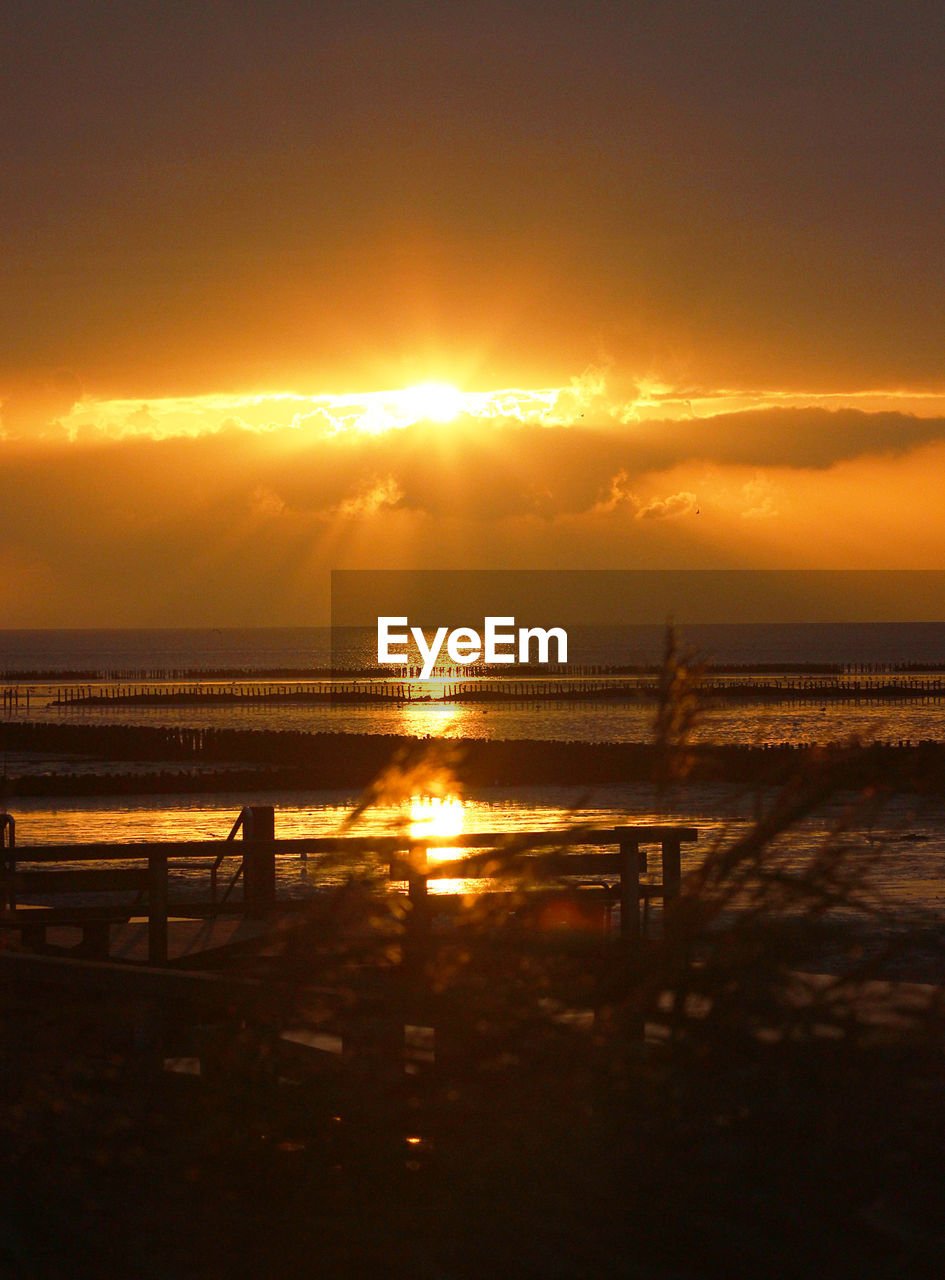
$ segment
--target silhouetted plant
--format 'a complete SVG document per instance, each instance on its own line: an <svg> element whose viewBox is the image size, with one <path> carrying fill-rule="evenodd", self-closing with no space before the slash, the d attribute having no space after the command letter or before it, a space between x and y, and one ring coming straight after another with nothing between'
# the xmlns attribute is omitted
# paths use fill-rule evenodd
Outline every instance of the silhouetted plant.
<svg viewBox="0 0 945 1280"><path fill-rule="evenodd" d="M227 1040L213 1079L167 1082L137 1102L137 1079L122 1093L107 1072L95 1077L59 1022L38 1030L29 1060L11 1034L0 1041L0 1056L17 1103L0 1129L23 1187L53 1176L54 1194L80 1185L87 1223L120 1224L141 1183L102 1175L131 1132L145 1151L163 1216L153 1273L194 1275L170 1250L180 1238L215 1244L212 1274L363 1274L419 1276L550 1275L730 1276L748 1268L782 1276L929 1275L940 1252L937 1216L943 1196L942 1019L935 992L908 991L912 1006L900 1021L864 1018L868 998L896 993L869 986L894 948L861 951L857 920L883 938L891 922L870 875L888 849L860 835L875 823L895 779L870 777L861 747L810 752L787 785L760 798L754 822L722 834L701 852L653 936L637 947L532 927L527 909L541 884L540 861L512 837L483 870L504 878L509 896L483 892L456 906L449 927L428 930L418 965L403 964L412 924L409 903L389 890L385 855L307 906L279 953L233 962L261 982L258 1016L203 1030ZM694 662L668 634L654 746L663 784L685 779L699 713ZM456 794L459 762L447 743L402 755L363 795L342 828L350 835L373 804L393 805L391 832L404 833L412 794ZM342 1032L345 1051L331 1056L283 1036L301 1026L314 1034ZM432 1064L423 1034L408 1045L404 1027L434 1028ZM793 836L816 819L824 834L799 848ZM75 1129L75 1157L61 1144L62 1114ZM150 1131L155 1115L173 1117L173 1138ZM817 977L827 939L836 973Z"/></svg>
<svg viewBox="0 0 945 1280"><path fill-rule="evenodd" d="M663 655L657 681L657 703L653 729L654 757L654 776L660 801L671 785L685 780L689 775L694 759L691 748L693 733L705 712L699 698L699 685L706 667L693 649L683 648L676 625L670 621L665 630Z"/></svg>
<svg viewBox="0 0 945 1280"><path fill-rule="evenodd" d="M722 833L683 879L679 896L664 912L663 931L642 972L646 994L631 994L673 1041L699 1039L705 1048L713 1035L761 1037L768 1042L798 1035L845 1036L864 1031L858 1012L864 1004L864 984L873 981L904 942L891 939L892 918L876 888L872 873L892 853L881 841L866 840L897 782L879 774L868 751L853 739L848 744L800 753L797 771L767 799L756 797L754 821L744 830ZM703 714L698 699L698 677L703 667L694 653L682 649L674 627L668 626L654 731L658 786L686 776L692 763L692 735ZM937 1027L942 1008L936 993L931 993L924 1011L912 999L911 1027ZM818 965L827 938L832 938L831 976L820 981L801 978L797 970ZM868 922L876 936L888 939L864 957L855 921ZM793 836L814 818L824 827L821 836L800 849ZM839 814L826 822L823 814L838 797L846 797Z"/></svg>

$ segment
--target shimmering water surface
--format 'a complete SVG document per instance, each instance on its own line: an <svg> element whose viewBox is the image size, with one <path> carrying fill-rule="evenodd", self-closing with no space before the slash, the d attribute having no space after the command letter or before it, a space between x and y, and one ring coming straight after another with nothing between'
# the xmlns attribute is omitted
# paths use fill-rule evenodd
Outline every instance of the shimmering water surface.
<svg viewBox="0 0 945 1280"><path fill-rule="evenodd" d="M577 824L604 827L627 823L680 823L697 827L700 841L684 849L683 868L695 866L716 841L733 839L771 799L770 795L722 785L688 787L660 804L650 785L637 784L581 790L558 786L484 789L462 800L462 831L558 830ZM201 796L42 800L16 802L17 844L25 861L30 844L225 839L247 796L236 793ZM920 801L900 796L870 823L855 821L844 839L858 857L880 854L874 877L878 892L899 914L940 916L945 904L945 800ZM277 837L337 835L358 797L337 790L306 793L253 793L251 803L275 805ZM347 863L292 855L277 859L279 892L298 897L317 887L338 883L369 865L362 857ZM788 842L796 863L822 840L826 830L855 811L856 797L844 794L797 825ZM410 822L411 811L386 807L370 809L348 834L387 834ZM206 888L203 872L176 873L179 884Z"/></svg>
<svg viewBox="0 0 945 1280"><path fill-rule="evenodd" d="M184 678L205 671L309 670L330 659L330 634L325 627L197 631L134 631L0 632L0 670L20 694L16 703L4 702L0 714L9 718L97 723L398 734L421 737L454 737L588 741L643 741L650 735L653 707L646 701L617 701L441 702L443 684L424 686L432 701L393 702L389 705L320 705L302 701L253 702L210 705L150 705L56 706L56 677L31 683L16 673L70 671L123 673L126 679ZM871 672L891 668L912 679L945 663L945 624L809 624L704 626L689 628L682 639L713 661L746 664L827 663L847 667L847 679L881 679ZM729 701L707 712L695 733L700 740L719 742L830 742L856 736L864 740L909 741L945 738L945 699L921 696L910 700ZM578 656L588 664L655 663L660 659L663 639L661 627L577 628ZM349 661L368 664L373 660L369 641L359 632L344 650Z"/></svg>
<svg viewBox="0 0 945 1280"><path fill-rule="evenodd" d="M92 670L126 674L198 672L213 669L244 670L309 669L327 664L332 657L344 665L363 666L376 662L376 633L365 629L316 627L264 628L61 630L0 630L0 672ZM786 662L853 664L945 663L945 623L882 623L799 623L690 625L681 630L681 639L708 661L747 664ZM665 628L651 625L569 627L569 658L572 663L614 665L660 661Z"/></svg>
<svg viewBox="0 0 945 1280"><path fill-rule="evenodd" d="M69 722L371 733L429 737L595 741L645 741L651 734L653 707L645 703L546 701L526 703L411 702L377 706L323 706L291 702L193 706L52 707L36 688L29 704L4 705L4 717ZM260 631L0 633L0 671L29 671L193 672L221 668L253 670L310 667L326 660L328 632L304 628ZM18 844L224 838L246 800L276 805L278 835L335 834L355 797L334 791L246 796L239 794L15 802ZM716 838L736 833L751 817L755 800L729 787L691 787L661 810L650 788L640 785L581 792L558 787L486 791L466 798L462 819L464 830L551 829L576 820L599 826L628 822L685 822L699 828L701 842L684 855L690 866ZM945 700L930 698L895 702L732 702L707 712L695 735L719 743L825 742L849 739L894 741L945 740ZM933 667L945 660L945 624L693 628L687 637L718 662L814 662ZM945 902L945 807L938 801L920 807L901 797L871 831L855 824L849 836L867 850L885 846L877 877L882 889L901 910L940 913ZM660 654L661 628L636 628L585 639L585 662L655 662ZM298 894L339 879L354 868L281 857L278 876L282 892ZM0 762L5 772L106 768L78 760L20 759L10 753ZM843 800L830 810L810 817L791 837L798 855L821 839ZM373 810L356 830L367 833L385 830L397 814ZM627 631L637 631L628 649ZM139 767L119 762L123 772Z"/></svg>
<svg viewBox="0 0 945 1280"><path fill-rule="evenodd" d="M646 741L651 735L654 710L651 703L547 701L528 703L411 702L364 706L321 706L299 703L198 706L98 706L52 707L32 700L29 710L22 704L5 714L9 718L87 723L386 734L419 737L556 740L597 742ZM723 743L820 742L841 741L855 735L863 740L912 741L945 739L945 700L830 702L824 704L740 702L706 710L693 735L700 741Z"/></svg>

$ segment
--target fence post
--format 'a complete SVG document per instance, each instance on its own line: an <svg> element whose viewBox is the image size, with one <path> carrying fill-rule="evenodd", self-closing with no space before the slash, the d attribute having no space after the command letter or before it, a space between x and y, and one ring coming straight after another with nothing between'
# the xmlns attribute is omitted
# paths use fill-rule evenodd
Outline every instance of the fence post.
<svg viewBox="0 0 945 1280"><path fill-rule="evenodd" d="M619 847L621 858L620 875L621 905L620 928L622 937L625 941L639 942L641 934L640 909L640 886L639 879L641 867L639 840L625 831L620 831Z"/></svg>
<svg viewBox="0 0 945 1280"><path fill-rule="evenodd" d="M246 847L244 853L244 899L246 914L255 918L263 917L275 908L275 861L274 806L248 806L243 809L243 840Z"/></svg>
<svg viewBox="0 0 945 1280"><path fill-rule="evenodd" d="M162 966L167 964L168 954L168 928L167 921L168 899L168 883L167 854L165 850L158 851L153 849L148 854L149 884L149 964Z"/></svg>
<svg viewBox="0 0 945 1280"><path fill-rule="evenodd" d="M407 918L404 942L404 965L409 977L418 977L423 973L428 955L428 947L431 923L427 873L428 867L428 851L425 845L414 845L410 848L408 859L413 873L408 879L408 895L410 910Z"/></svg>
<svg viewBox="0 0 945 1280"><path fill-rule="evenodd" d="M677 898L679 894L681 877L681 841L679 836L675 834L664 834L662 840L662 868L664 895L664 903Z"/></svg>
<svg viewBox="0 0 945 1280"><path fill-rule="evenodd" d="M5 874L13 875L16 869L15 848L15 821L12 815L5 813L0 813L0 870ZM16 903L14 886L11 880L8 888L0 887L0 909L6 908L15 909Z"/></svg>

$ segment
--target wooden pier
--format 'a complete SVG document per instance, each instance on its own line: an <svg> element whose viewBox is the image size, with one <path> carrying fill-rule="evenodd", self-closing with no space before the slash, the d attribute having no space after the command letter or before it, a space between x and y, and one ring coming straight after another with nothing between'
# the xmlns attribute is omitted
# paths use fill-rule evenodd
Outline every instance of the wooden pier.
<svg viewBox="0 0 945 1280"><path fill-rule="evenodd" d="M19 932L23 946L44 947L50 929L78 929L82 934L81 954L105 959L109 953L112 928L142 917L147 919L147 962L158 967L168 962L169 914L196 919L236 914L260 921L275 909L275 849L272 806L244 807L226 840L26 846L17 848L13 815L0 814L3 859L0 868L0 927ZM207 873L208 897L202 901L171 904L169 894L169 873L184 870ZM105 893L125 896L121 904L52 906L21 903L22 895L46 899L70 895L92 896ZM221 893L218 881L224 859L237 855L238 867ZM242 878L244 895L237 901L231 900L232 889ZM244 839L238 844L233 843L240 830Z"/></svg>
<svg viewBox="0 0 945 1280"><path fill-rule="evenodd" d="M266 932L262 925L280 911L276 896L276 857L328 854L343 862L371 854L387 866L391 885L404 884L413 907L411 929L420 934L429 926L428 889L431 882L450 880L475 881L487 892L511 883L534 887L591 880L620 903L621 936L632 941L641 937L641 911L653 897L671 899L679 892L682 845L698 840L696 829L678 826L624 826L563 831L480 832L451 835L275 838L274 811L269 805L243 808L227 839L159 843L16 846L14 817L0 814L3 862L0 866L0 927L19 932L22 946L43 948L51 930L67 927L81 931L81 954L102 959L113 953L113 927L147 919L147 964L161 966L168 964L170 925L236 915L258 924L254 937ZM208 897L200 901L171 902L168 875L175 870L204 871L207 876ZM22 895L47 899L69 894L94 895L124 893L123 904L63 906L22 905ZM642 879L648 868L646 848L655 844L661 849L660 881ZM218 879L225 859L237 855L239 864L222 889ZM203 929L208 952L214 946L214 929ZM232 890L242 879L242 897L233 899ZM443 851L454 849L458 856L444 859Z"/></svg>

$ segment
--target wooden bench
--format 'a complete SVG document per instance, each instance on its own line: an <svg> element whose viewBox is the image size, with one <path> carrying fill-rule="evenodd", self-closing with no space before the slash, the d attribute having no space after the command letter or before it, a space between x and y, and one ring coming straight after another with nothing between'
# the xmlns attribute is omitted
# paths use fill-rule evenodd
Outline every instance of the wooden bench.
<svg viewBox="0 0 945 1280"><path fill-rule="evenodd" d="M97 906L12 906L0 912L0 926L19 930L23 943L32 948L45 946L47 929L68 925L82 929L82 953L103 957L108 955L110 924L125 922L140 910L141 898L146 895L150 937L149 953L166 960L167 869L165 858L149 858L147 867L17 870L0 872L0 890L14 905L22 894L52 899L66 894L133 893L137 896L132 903ZM22 849L23 860L37 861L46 850Z"/></svg>
<svg viewBox="0 0 945 1280"><path fill-rule="evenodd" d="M75 954L102 959L108 956L112 924L126 924L136 912L132 907L39 907L21 906L15 910L0 911L0 926L19 932L23 945L32 950L44 950L51 944L47 930L65 927L76 928L81 931L82 941Z"/></svg>

